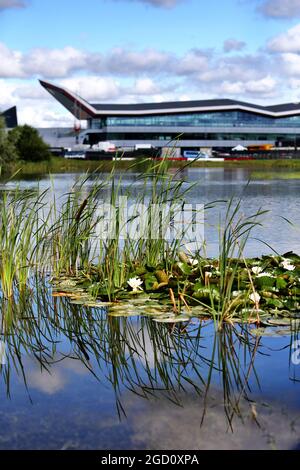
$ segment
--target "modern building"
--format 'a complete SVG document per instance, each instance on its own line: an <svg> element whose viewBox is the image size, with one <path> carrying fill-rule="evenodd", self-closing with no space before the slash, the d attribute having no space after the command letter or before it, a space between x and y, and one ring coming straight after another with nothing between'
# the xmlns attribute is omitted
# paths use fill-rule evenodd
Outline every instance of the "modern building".
<svg viewBox="0 0 300 470"><path fill-rule="evenodd" d="M11 129L15 127L17 127L18 123L17 116L17 110L16 106L14 106L5 111L1 113L0 114L1 117L4 118L6 128Z"/></svg>
<svg viewBox="0 0 300 470"><path fill-rule="evenodd" d="M167 143L176 139L177 145L183 149L206 148L231 148L241 144L245 147L270 144L280 147L291 147L300 146L300 103L293 103L268 106L264 106L228 99L130 104L91 104L76 94L66 89L41 80L41 85L77 119L87 121L87 129L80 134L79 142L92 144L102 141L110 141L121 147L132 147L137 144L151 144L155 147L166 147Z"/></svg>

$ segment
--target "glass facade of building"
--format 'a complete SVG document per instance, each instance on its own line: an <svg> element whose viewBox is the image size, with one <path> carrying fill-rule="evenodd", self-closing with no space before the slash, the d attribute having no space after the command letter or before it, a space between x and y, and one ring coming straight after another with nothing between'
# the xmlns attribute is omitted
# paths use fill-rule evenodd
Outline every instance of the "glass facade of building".
<svg viewBox="0 0 300 470"><path fill-rule="evenodd" d="M226 111L222 112L192 113L172 114L145 116L138 116L132 117L126 116L110 117L99 119L91 119L88 126L93 129L100 129L104 127L122 127L120 126L141 127L272 127L300 127L300 116L296 116L280 118L274 118L243 111Z"/></svg>
<svg viewBox="0 0 300 470"><path fill-rule="evenodd" d="M143 133L139 132L135 133L115 132L89 132L87 129L83 143L93 145L100 141L120 141L124 142L128 141L133 142L161 142L162 146L171 141L176 142L186 141L193 142L195 147L200 142L211 142L212 147L218 144L220 146L226 146L226 142L245 142L250 141L252 142L263 143L267 142L272 143L277 146L300 146L300 135L292 134L276 134L264 133L260 134L256 133L240 133L236 134L230 133L181 133L179 137L176 133L169 133L163 132L158 134L151 132Z"/></svg>

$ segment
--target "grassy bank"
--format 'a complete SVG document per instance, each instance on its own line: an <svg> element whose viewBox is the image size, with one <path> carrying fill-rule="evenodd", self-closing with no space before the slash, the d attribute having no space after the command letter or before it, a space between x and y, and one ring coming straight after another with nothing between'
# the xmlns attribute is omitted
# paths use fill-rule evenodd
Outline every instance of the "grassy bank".
<svg viewBox="0 0 300 470"><path fill-rule="evenodd" d="M19 171L19 175L26 175L64 173L79 173L92 172L98 169L100 165L103 170L110 171L114 163L110 161L93 161L70 159L65 159L61 157L52 157L50 161L38 162L17 162L12 169L15 172ZM127 168L133 163L128 161L117 162L118 168Z"/></svg>
<svg viewBox="0 0 300 470"><path fill-rule="evenodd" d="M283 159L281 160L275 159L273 160L249 160L233 161L233 160L221 162L205 161L206 160L192 162L192 167L215 168L246 168L251 170L255 170L259 169L264 170L272 170L283 169L300 170L300 159ZM179 167L184 166L186 162L172 162L172 166Z"/></svg>
<svg viewBox="0 0 300 470"><path fill-rule="evenodd" d="M12 166L12 172L18 171L20 175L35 175L61 173L76 173L91 172L96 170L101 166L102 171L110 171L114 163L117 169L127 169L132 166L133 161L123 161L115 162L76 160L64 159L60 157L53 157L49 162L18 162ZM270 170L275 171L279 169L292 170L300 170L300 160L286 159L288 160L259 160L237 161L218 162L206 161L197 161L190 163L191 167L200 168L245 168L251 170ZM173 161L169 165L175 168L184 168L187 162L177 162ZM142 171L145 166L143 162L139 165L137 161L137 171Z"/></svg>

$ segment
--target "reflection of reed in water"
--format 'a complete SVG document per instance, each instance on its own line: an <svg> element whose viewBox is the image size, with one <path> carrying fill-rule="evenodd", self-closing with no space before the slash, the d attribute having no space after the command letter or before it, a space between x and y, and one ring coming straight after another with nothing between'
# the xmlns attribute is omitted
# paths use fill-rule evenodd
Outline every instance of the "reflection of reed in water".
<svg viewBox="0 0 300 470"><path fill-rule="evenodd" d="M258 351L260 339L252 337L246 327L235 328L231 325L225 325L221 331L216 332L212 323L198 321L183 327L174 327L156 323L146 317L129 318L115 317L108 317L103 309L91 309L70 303L65 299L53 298L49 292L48 286L42 285L42 279L37 278L32 290L24 292L18 298L2 301L2 330L1 339L6 342L7 362L1 369L8 396L10 395L10 378L14 369L22 376L26 387L28 383L27 367L29 358L37 363L44 375L53 372L58 362L78 361L90 373L102 383L110 383L114 392L119 415L126 414L123 398L126 390L135 395L151 401L158 397L181 406L185 406L185 397L195 392L201 399L202 414L199 424L204 422L205 412L211 397L211 390L222 389L222 406L228 425L232 427L233 417L242 417L240 406L241 400L250 399L249 379L260 380L255 374L255 358ZM248 410L253 411L251 401ZM57 385L54 381L54 393ZM258 419L253 412L253 419Z"/></svg>

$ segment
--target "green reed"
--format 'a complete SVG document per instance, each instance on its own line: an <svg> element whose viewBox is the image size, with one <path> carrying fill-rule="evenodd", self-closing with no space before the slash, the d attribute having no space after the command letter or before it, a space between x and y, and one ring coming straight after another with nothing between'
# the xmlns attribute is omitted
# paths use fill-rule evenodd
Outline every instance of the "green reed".
<svg viewBox="0 0 300 470"><path fill-rule="evenodd" d="M245 307L250 303L240 298L232 299L232 292L236 287L235 283L238 277L239 261L245 261L244 250L250 235L254 228L261 226L261 222L260 218L269 211L258 210L254 215L246 217L241 214L241 200L235 202L233 198L228 203L223 227L220 231L219 268L220 270L220 298L216 310L223 319L233 316L237 308L242 302ZM251 286L251 275L249 271L249 280ZM249 294L255 291L250 289Z"/></svg>
<svg viewBox="0 0 300 470"><path fill-rule="evenodd" d="M18 189L15 191L7 192L3 192L1 196L0 209L0 276L2 293L6 298L10 298L13 294L14 286L20 289L24 288L37 262L40 242L44 238L46 226L43 221L42 214L45 203L44 199L46 192L39 193L34 191L22 192Z"/></svg>
<svg viewBox="0 0 300 470"><path fill-rule="evenodd" d="M201 247L194 253L186 253L185 246L189 242L188 235L191 221L187 222L180 233L167 234L175 225L174 210L184 209L187 194L193 186L185 182L179 170L171 174L165 160L143 163L144 173L138 173L132 186L123 187L123 174L117 174L114 164L108 176L104 176L99 168L97 172L79 178L68 193L58 200L53 191L22 192L18 190L3 193L0 211L0 275L2 294L8 298L12 297L14 288L23 289L34 272L50 273L56 276L74 276L87 287L89 295L115 301L127 290L127 281L146 272L158 273L158 285L175 289L175 297L170 298L179 305L173 307L180 312L183 303L190 299L195 302L191 289L193 284L189 276L196 276L190 266L189 255L201 265L206 258L200 254ZM252 229L256 227L265 211L259 211L251 217L240 217L241 203L231 200L228 205L220 239L220 253L217 261L220 277L217 295L215 287L208 281L206 286L210 300L209 311L218 324L233 317L238 307L249 302L245 297L234 299L232 295L239 274L237 261L243 259L243 251ZM131 205L131 212L121 219L122 205L127 198ZM138 222L142 213L147 215L145 224L141 227ZM204 279L205 275L199 268L198 280ZM112 210L110 222L107 221L107 210ZM136 169L134 164L130 169Z"/></svg>

